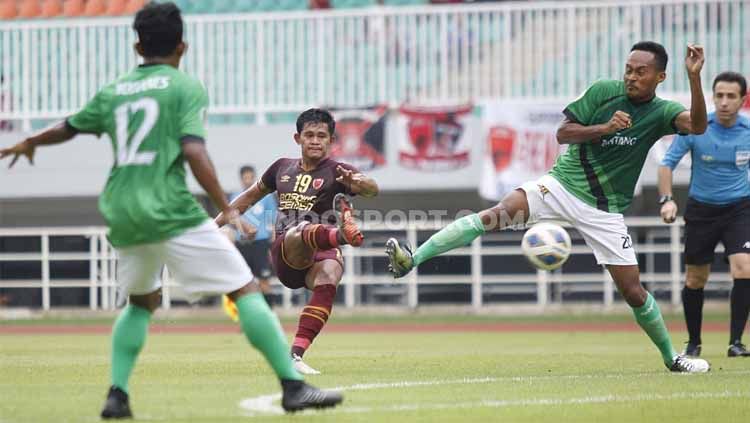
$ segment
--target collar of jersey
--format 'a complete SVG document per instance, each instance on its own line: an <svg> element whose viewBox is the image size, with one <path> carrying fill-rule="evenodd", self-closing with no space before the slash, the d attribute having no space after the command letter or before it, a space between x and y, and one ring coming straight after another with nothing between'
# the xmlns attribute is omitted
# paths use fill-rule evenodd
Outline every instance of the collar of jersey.
<svg viewBox="0 0 750 423"><path fill-rule="evenodd" d="M320 161L315 168L310 171L317 169L320 168L322 164L323 164L330 159L330 157L326 157ZM298 161L298 167L304 171L306 170L303 169L302 166L303 160L301 157ZM308 171L306 171L306 172L310 172Z"/></svg>
<svg viewBox="0 0 750 423"><path fill-rule="evenodd" d="M747 129L750 129L750 119L743 115L739 114L735 123L731 128L726 128L719 124L715 117L716 113L713 112L708 115L708 123L714 123L720 126L724 129L730 129L736 126L741 126Z"/></svg>

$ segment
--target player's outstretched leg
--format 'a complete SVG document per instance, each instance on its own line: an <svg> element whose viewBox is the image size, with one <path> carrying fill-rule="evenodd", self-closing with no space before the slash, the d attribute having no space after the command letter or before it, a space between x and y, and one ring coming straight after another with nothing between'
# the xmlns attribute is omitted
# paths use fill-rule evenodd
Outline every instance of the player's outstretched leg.
<svg viewBox="0 0 750 423"><path fill-rule="evenodd" d="M389 258L389 269L397 279L405 275L418 265L436 256L446 252L466 245L487 231L504 229L510 225L525 223L528 219L529 207L526 195L523 190L518 189L511 192L499 203L495 206L475 214L469 215L454 221L432 236L412 254L408 246L399 244L393 237L386 242L386 253Z"/></svg>
<svg viewBox="0 0 750 423"><path fill-rule="evenodd" d="M389 238L386 242L385 251L389 259L388 270L392 273L395 278L401 278L410 272L415 265L411 248L408 244L401 245L396 238Z"/></svg>
<svg viewBox="0 0 750 423"><path fill-rule="evenodd" d="M289 356L289 347L277 317L271 310L260 292L249 292L249 285L229 295L233 297L238 311L241 327L249 342L261 352L269 363L281 381L283 391L282 406L286 411L296 411L308 408L322 408L335 406L344 400L340 393L320 390L305 383L302 376L295 370L292 361Z"/></svg>
<svg viewBox="0 0 750 423"><path fill-rule="evenodd" d="M347 244L356 247L360 246L363 242L364 238L359 228L354 219L352 203L346 195L339 193L334 197L333 204L333 209L336 213L337 225L335 226L324 224L313 224L305 221L290 231L301 231L301 240L304 245L310 248L311 251L320 250L327 250L340 247Z"/></svg>
<svg viewBox="0 0 750 423"><path fill-rule="evenodd" d="M401 246L395 238L389 239L386 243L386 253L389 258L389 269L397 279L409 273L415 267L427 260L448 251L466 245L486 231L478 214L473 214L454 221L432 236L412 254L408 246Z"/></svg>
<svg viewBox="0 0 750 423"><path fill-rule="evenodd" d="M667 368L674 372L682 372L695 373L706 372L710 370L709 362L699 358L691 358L684 355L678 355L673 346L672 341L665 324L659 306L651 294L645 290L640 282L639 270L637 265L608 265L607 267L618 289L632 309L637 322L658 349Z"/></svg>
<svg viewBox="0 0 750 423"><path fill-rule="evenodd" d="M104 419L114 419L131 418L132 414L129 403L129 392L128 383L138 356L145 342L152 311L158 306L160 298L160 290L147 295L130 297L131 303L123 309L114 324L112 333L111 384L105 403L100 415Z"/></svg>
<svg viewBox="0 0 750 423"><path fill-rule="evenodd" d="M336 213L340 238L343 239L344 243L357 247L362 245L364 238L354 218L353 212L354 210L350 198L344 194L340 193L334 196L333 203L333 208Z"/></svg>

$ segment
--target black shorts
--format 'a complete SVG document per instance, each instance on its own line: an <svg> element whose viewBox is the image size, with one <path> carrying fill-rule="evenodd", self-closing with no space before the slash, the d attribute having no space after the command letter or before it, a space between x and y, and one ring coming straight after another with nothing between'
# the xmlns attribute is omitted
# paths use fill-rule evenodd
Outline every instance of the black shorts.
<svg viewBox="0 0 750 423"><path fill-rule="evenodd" d="M726 257L738 253L750 253L750 197L731 204L718 206L704 203L688 198L684 219L686 223L685 230L685 263L692 265L701 265L713 263L714 257L714 251L719 241L724 245Z"/></svg>
<svg viewBox="0 0 750 423"><path fill-rule="evenodd" d="M236 243L236 245L241 254L251 269L254 276L260 279L267 279L273 276L273 270L270 261L270 252L271 244L269 239L265 239L254 241L249 243L241 242Z"/></svg>

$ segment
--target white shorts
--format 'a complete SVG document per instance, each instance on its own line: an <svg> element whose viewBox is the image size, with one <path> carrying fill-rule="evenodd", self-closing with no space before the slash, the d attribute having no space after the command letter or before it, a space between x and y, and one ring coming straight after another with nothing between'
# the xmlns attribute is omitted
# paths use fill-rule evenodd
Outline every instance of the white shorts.
<svg viewBox="0 0 750 423"><path fill-rule="evenodd" d="M569 223L582 234L586 243L593 251L598 264L625 265L637 265L637 258L622 214L602 211L587 204L566 190L556 179L549 175L545 175L536 181L528 182L519 187L526 192L529 209L529 217L527 226L541 221L560 221Z"/></svg>
<svg viewBox="0 0 750 423"><path fill-rule="evenodd" d="M155 291L162 285L161 278L162 268L166 265L173 278L183 289L189 301L196 301L205 295L225 294L236 290L248 284L253 278L251 271L239 252L231 242L221 233L212 219L198 226L190 229L184 233L164 241L116 249L118 257L117 278L118 287L123 299L125 295L144 295Z"/></svg>

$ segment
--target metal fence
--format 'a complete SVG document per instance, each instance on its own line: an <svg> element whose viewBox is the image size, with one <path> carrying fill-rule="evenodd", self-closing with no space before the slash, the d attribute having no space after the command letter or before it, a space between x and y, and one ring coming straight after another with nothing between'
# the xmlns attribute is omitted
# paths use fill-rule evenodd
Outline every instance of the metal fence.
<svg viewBox="0 0 750 423"><path fill-rule="evenodd" d="M616 301L614 283L604 268L591 264L573 266L569 263L555 272L534 271L524 260L519 249L521 232L509 231L487 234L466 247L457 249L441 257L456 259L462 257L468 259L468 266L445 266L446 272L421 274L415 270L403 279L395 280L386 272L386 263L382 245L388 236L397 236L415 244L443 226L435 223L387 224L369 224L365 226L369 242L362 248L344 248L345 272L340 289L344 291L344 305L348 307L372 303L380 297L388 297L388 304L413 308L431 301L419 298L429 292L448 294L458 286L470 293L464 303L478 310L486 305L504 303L495 295L504 294L517 303L534 303L542 308L551 303L563 303L562 294L568 292L584 292L595 295L587 301L610 308ZM116 289L116 259L113 248L106 242L105 228L92 228L0 228L0 242L12 238L17 239L40 240L38 252L0 252L0 293L12 293L14 289L29 288L41 290L41 303L33 305L47 310L51 308L50 289L88 288L89 308L94 309L111 309L115 307ZM670 226L665 225L657 218L626 218L635 240L635 247L641 263L642 281L648 284L650 290L675 305L680 304L680 292L684 275L681 258L683 225L681 221ZM2 271L2 263L32 262L41 265L41 278L9 279ZM88 261L88 277L77 279L64 279L51 274L51 263ZM82 237L88 240L88 251L61 252L52 250L50 240L57 237ZM179 286L164 272L163 306L167 307L180 296ZM707 291L728 291L732 279L726 272L713 273ZM591 252L576 232L571 230L574 241L571 260L591 258ZM282 296L284 308L291 308L292 292L276 283L273 289Z"/></svg>
<svg viewBox="0 0 750 423"><path fill-rule="evenodd" d="M745 0L633 0L629 1L529 2L446 6L380 7L366 9L229 15L187 15L186 39L190 45L182 69L206 82L213 114L264 115L269 112L299 111L310 105L354 105L457 102L503 97L574 97L595 79L620 77L630 45L646 38L664 43L671 55L667 78L661 89L679 94L689 91L682 61L686 42L704 43L707 56L704 76L707 80L722 70L750 71L750 51L742 46L750 45L750 4ZM46 119L67 116L80 108L97 89L137 65L130 18L92 18L36 21L0 21L0 73L3 77L0 119Z"/></svg>

